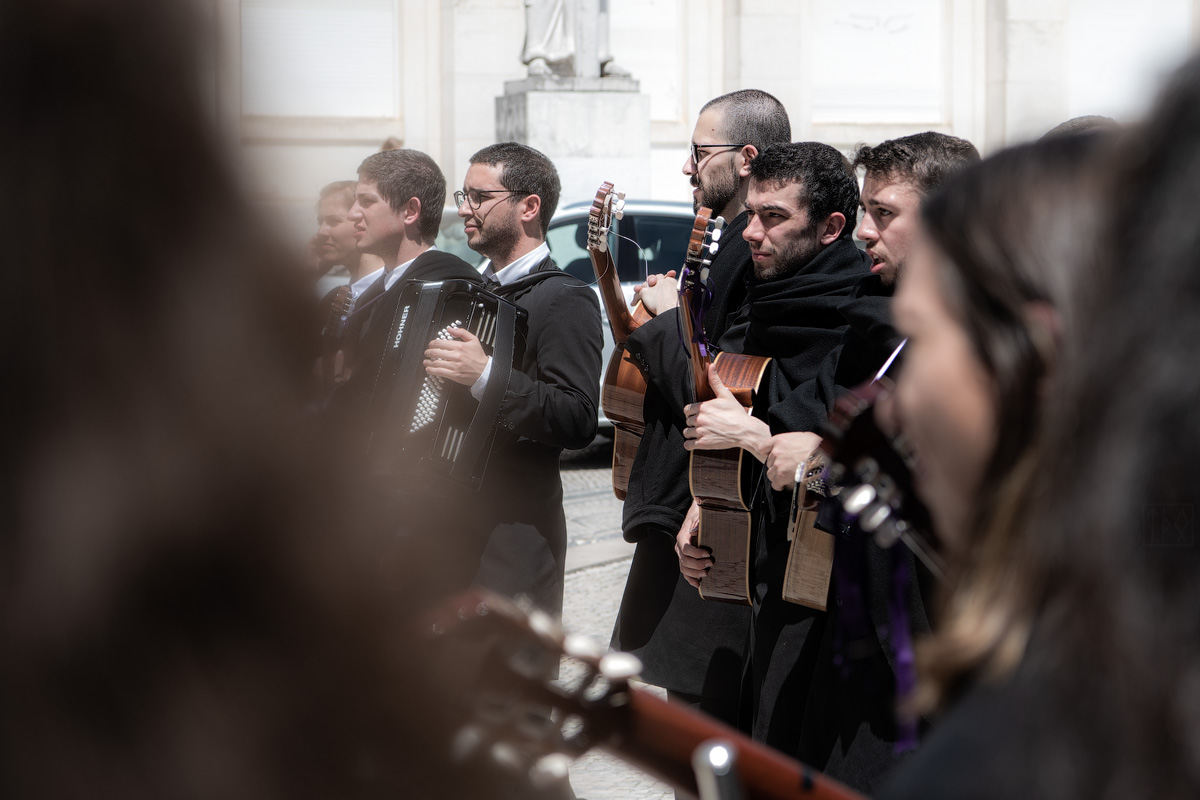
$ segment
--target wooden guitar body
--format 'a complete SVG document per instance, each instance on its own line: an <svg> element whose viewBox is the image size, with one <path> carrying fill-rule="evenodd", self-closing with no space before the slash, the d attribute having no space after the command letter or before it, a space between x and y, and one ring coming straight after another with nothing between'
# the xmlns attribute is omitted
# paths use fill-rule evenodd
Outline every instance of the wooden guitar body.
<svg viewBox="0 0 1200 800"><path fill-rule="evenodd" d="M612 481L615 495L623 500L626 495L631 470L645 427L643 415L643 404L646 387L646 381L640 369L625 349L624 344L617 344L609 363L601 389L601 404L606 416L614 424L613 471Z"/></svg>
<svg viewBox="0 0 1200 800"><path fill-rule="evenodd" d="M789 538L791 542L782 592L783 598L787 601L822 611L826 611L832 572L835 541L832 535L815 527L819 508L797 508L789 526ZM805 488L801 485L796 491L803 493Z"/></svg>
<svg viewBox="0 0 1200 800"><path fill-rule="evenodd" d="M713 554L714 564L700 586L700 594L705 599L750 605L749 566L749 551L751 527L750 504L753 487L748 485L745 459L751 458L743 449L734 448L725 450L697 450L692 453L689 471L690 489L700 508L697 546L707 549ZM770 358L727 353L720 353L713 363L717 373L736 398L748 411Z"/></svg>

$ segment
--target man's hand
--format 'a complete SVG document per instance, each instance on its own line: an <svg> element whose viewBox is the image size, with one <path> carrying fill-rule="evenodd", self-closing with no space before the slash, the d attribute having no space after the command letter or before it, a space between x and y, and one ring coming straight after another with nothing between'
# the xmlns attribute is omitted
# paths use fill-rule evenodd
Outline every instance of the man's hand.
<svg viewBox="0 0 1200 800"><path fill-rule="evenodd" d="M635 286L632 305L636 306L639 301L650 315L655 316L678 305L678 283L674 280L676 273L673 269L664 274L658 274L649 276L644 284L639 284Z"/></svg>
<svg viewBox="0 0 1200 800"><path fill-rule="evenodd" d="M695 545L695 539L698 529L700 509L698 504L694 500L677 535L675 548L680 564L680 571L690 585L697 588L713 564L713 559L709 553Z"/></svg>
<svg viewBox="0 0 1200 800"><path fill-rule="evenodd" d="M765 460L771 436L769 428L765 423L749 414L747 409L741 405L720 379L713 365L709 365L709 383L716 395L716 399L684 407L688 426L684 430L685 441L684 445L687 450L709 450L739 447L748 451L760 461Z"/></svg>
<svg viewBox="0 0 1200 800"><path fill-rule="evenodd" d="M435 339L430 342L424 354L424 366L427 374L446 378L469 387L477 381L489 361L477 337L464 329L451 327L448 331L453 340Z"/></svg>
<svg viewBox="0 0 1200 800"><path fill-rule="evenodd" d="M780 491L790 487L794 484L796 468L803 462L808 462L821 443L821 437L811 432L789 432L772 436L767 447L767 456L766 460L767 474L773 489Z"/></svg>
<svg viewBox="0 0 1200 800"><path fill-rule="evenodd" d="M345 383L351 377L352 369L344 349L339 349L331 356L318 357L314 363L314 369L318 382L326 389Z"/></svg>

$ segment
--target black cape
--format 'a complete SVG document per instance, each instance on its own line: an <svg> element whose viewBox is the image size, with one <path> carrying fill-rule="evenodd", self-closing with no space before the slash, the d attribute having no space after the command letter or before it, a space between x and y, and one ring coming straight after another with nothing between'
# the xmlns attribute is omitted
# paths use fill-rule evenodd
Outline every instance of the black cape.
<svg viewBox="0 0 1200 800"><path fill-rule="evenodd" d="M613 648L636 654L644 664L642 679L676 693L734 703L738 697L750 614L749 608L703 600L681 575L674 548L675 536L692 501L688 485L689 453L683 447L684 418L678 406L659 390L658 385L677 376L655 374L649 382L642 409L646 427L638 447L623 508L623 534L627 541L637 543L612 637ZM704 319L705 332L712 340L722 337L729 319L744 304L747 274L751 271L750 248L742 236L749 218L745 211L733 219L722 232L721 245L710 266L714 299ZM682 348L677 332L661 331L666 348ZM670 321L654 324L678 328L677 315L669 314ZM652 331L633 334L639 341ZM645 345L633 345L638 354ZM700 706L716 713L716 707Z"/></svg>

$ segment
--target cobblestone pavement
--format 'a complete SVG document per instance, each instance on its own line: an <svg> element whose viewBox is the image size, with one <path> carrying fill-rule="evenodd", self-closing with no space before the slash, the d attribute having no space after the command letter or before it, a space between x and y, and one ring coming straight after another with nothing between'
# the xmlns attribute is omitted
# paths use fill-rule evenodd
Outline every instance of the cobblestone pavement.
<svg viewBox="0 0 1200 800"><path fill-rule="evenodd" d="M569 548L564 604L563 625L568 632L591 637L607 648L629 567L633 547L620 538L621 503L613 494L611 484L611 441L600 438L589 449L563 454L564 507L567 519ZM669 800L675 796L670 788L605 752L593 750L578 759L570 769L572 787L580 800ZM562 680L568 683L579 674L570 662L564 662Z"/></svg>
<svg viewBox="0 0 1200 800"><path fill-rule="evenodd" d="M564 626L572 633L588 636L607 646L628 571L629 558L607 564L581 569L567 575L564 605ZM571 784L578 798L589 800L668 800L674 796L670 788L605 752L593 750L578 759L570 768ZM562 680L569 683L579 675L572 663L564 662ZM651 689L662 694L661 690Z"/></svg>

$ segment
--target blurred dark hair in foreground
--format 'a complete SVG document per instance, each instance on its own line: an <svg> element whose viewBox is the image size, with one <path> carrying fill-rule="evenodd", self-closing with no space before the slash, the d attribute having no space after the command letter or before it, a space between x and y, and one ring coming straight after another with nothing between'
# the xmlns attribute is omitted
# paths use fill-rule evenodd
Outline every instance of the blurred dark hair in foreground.
<svg viewBox="0 0 1200 800"><path fill-rule="evenodd" d="M1197 540L1200 380L1196 352L1200 336L1200 228L1195 224L1200 168L1200 60L1194 58L1175 74L1143 123L1125 130L1099 168L1097 225L1067 228L1094 234L1046 243L1048 255L1063 258L1079 247L1093 268L1080 273L1051 378L1038 380L1046 405L1033 444L1037 451L991 524L1008 522L1006 539L991 530L973 558L987 564L958 575L957 621L975 615L976 643L987 645L952 707L912 762L885 797L1034 797L1112 800L1129 797L1192 799L1200 795L1200 552ZM1065 208L1054 191L1026 198L1010 194L1009 202ZM1048 137L1033 148L1063 148L1077 133ZM967 649L941 668L961 669L972 654ZM954 641L943 632L940 650Z"/></svg>
<svg viewBox="0 0 1200 800"><path fill-rule="evenodd" d="M1200 460L1200 377L1195 350L1200 339L1200 228L1195 223L1200 172L1200 60L1193 59L1173 75L1145 122L1130 131L1112 174L1111 207L1101 251L1106 259L1084 297L1080 348L1064 354L1064 387L1050 403L1042 481L1028 545L1040 572L1032 580L1042 588L1039 619L1028 657L1032 674L1057 676L1044 681L1058 708L1070 709L1077 735L1050 748L1046 755L1061 781L1077 780L1075 792L1047 791L1048 796L1185 798L1200 795L1200 550L1196 536L1196 513L1200 500L1195 464Z"/></svg>
<svg viewBox="0 0 1200 800"><path fill-rule="evenodd" d="M219 148L205 100L197 36L209 22L189 4L159 0L43 0L0 4L0 199L10 232L6 251L8 304L0 321L9 404L4 427L4 531L0 549L0 789L2 797L211 797L456 796L451 771L437 768L445 706L435 706L405 629L412 587L393 580L399 565L367 508L349 502L302 413L311 355L309 288L248 207ZM360 520L337 512L349 507L366 512Z"/></svg>

